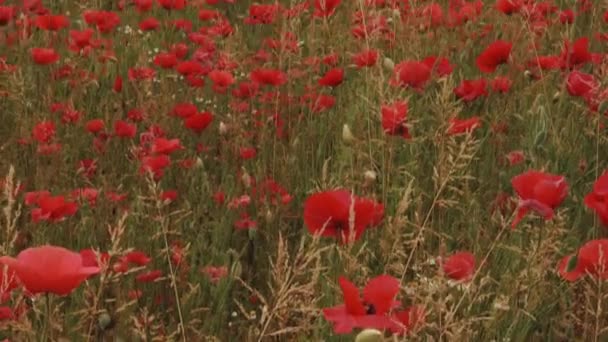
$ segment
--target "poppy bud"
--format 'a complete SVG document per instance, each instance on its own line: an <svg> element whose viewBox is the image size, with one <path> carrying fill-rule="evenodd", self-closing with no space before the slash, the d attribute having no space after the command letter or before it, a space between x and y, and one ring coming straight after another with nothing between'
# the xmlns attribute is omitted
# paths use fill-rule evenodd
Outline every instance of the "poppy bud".
<svg viewBox="0 0 608 342"><path fill-rule="evenodd" d="M108 329L109 327L110 329L113 324L112 318L111 317L108 313L104 312L100 314L98 318L98 325L99 327L102 331Z"/></svg>
<svg viewBox="0 0 608 342"><path fill-rule="evenodd" d="M237 278L241 277L242 273L242 267L241 263L237 260L232 266L230 270L230 273L231 277L236 278Z"/></svg>
<svg viewBox="0 0 608 342"><path fill-rule="evenodd" d="M531 71L527 70L524 71L524 76L527 78L531 79L533 75Z"/></svg>
<svg viewBox="0 0 608 342"><path fill-rule="evenodd" d="M561 93L558 91L554 93L553 98L553 102L557 102L561 96Z"/></svg>
<svg viewBox="0 0 608 342"><path fill-rule="evenodd" d="M355 139L355 138L347 124L345 124L343 125L342 134L342 140L347 143L353 142Z"/></svg>
<svg viewBox="0 0 608 342"><path fill-rule="evenodd" d="M241 182L242 180L243 184L246 188L250 188L251 186L251 176L244 170L243 169L243 173L241 177Z"/></svg>
<svg viewBox="0 0 608 342"><path fill-rule="evenodd" d="M375 171L371 170L368 170L364 172L364 176L366 183L366 184L370 184L376 181L377 177L377 173Z"/></svg>
<svg viewBox="0 0 608 342"><path fill-rule="evenodd" d="M222 122L220 122L219 125L219 133L220 135L224 135L228 132L228 128L226 124Z"/></svg>
<svg viewBox="0 0 608 342"><path fill-rule="evenodd" d="M383 61L383 67L389 71L393 71L395 67L395 64L393 60L387 57L385 57Z"/></svg>
<svg viewBox="0 0 608 342"><path fill-rule="evenodd" d="M196 169L197 168L202 168L203 166L203 162L201 158L197 157L194 165Z"/></svg>
<svg viewBox="0 0 608 342"><path fill-rule="evenodd" d="M379 342L383 341L383 337L382 333L378 330L374 329L366 329L357 334L357 335L355 339L355 342Z"/></svg>

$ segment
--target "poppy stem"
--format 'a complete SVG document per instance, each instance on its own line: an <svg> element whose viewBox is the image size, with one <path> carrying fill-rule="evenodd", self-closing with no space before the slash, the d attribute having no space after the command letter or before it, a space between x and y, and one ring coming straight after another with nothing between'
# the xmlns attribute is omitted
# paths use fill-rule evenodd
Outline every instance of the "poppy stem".
<svg viewBox="0 0 608 342"><path fill-rule="evenodd" d="M42 337L41 341L45 342L48 341L52 340L51 335L51 302L50 296L48 292L46 292L45 295L45 320Z"/></svg>

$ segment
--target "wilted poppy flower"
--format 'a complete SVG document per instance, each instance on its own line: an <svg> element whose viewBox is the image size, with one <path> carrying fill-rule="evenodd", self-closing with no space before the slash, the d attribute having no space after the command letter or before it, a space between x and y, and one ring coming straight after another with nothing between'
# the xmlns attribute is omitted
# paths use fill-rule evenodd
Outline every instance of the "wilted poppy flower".
<svg viewBox="0 0 608 342"><path fill-rule="evenodd" d="M323 308L323 314L326 320L332 323L336 334L348 334L355 328L372 328L380 330L388 329L394 325L390 316L388 315L390 310L399 304L395 300L400 288L399 281L394 277L387 275L382 275L370 280L364 289L362 298L357 287L347 279L341 276L338 281L342 291L344 304L329 308Z"/></svg>
<svg viewBox="0 0 608 342"><path fill-rule="evenodd" d="M587 274L602 279L608 279L608 239L597 239L589 241L580 247L577 254L564 257L558 264L558 271L561 277L568 281L575 281Z"/></svg>
<svg viewBox="0 0 608 342"><path fill-rule="evenodd" d="M516 226L531 209L541 215L546 220L550 220L554 215L554 209L561 204L567 195L568 191L568 184L563 176L555 175L539 171L530 170L513 178L511 182L514 189L519 196L520 200L518 205L516 217L512 223L512 229Z"/></svg>
<svg viewBox="0 0 608 342"><path fill-rule="evenodd" d="M502 64L507 62L512 48L512 43L507 42L500 40L498 40L489 45L478 57L476 60L477 65L480 70L485 73L490 73L495 71L498 65Z"/></svg>
<svg viewBox="0 0 608 342"><path fill-rule="evenodd" d="M586 195L584 199L584 202L586 206L594 211L604 226L608 228L608 171L605 171L596 181L593 186L592 192Z"/></svg>
<svg viewBox="0 0 608 342"><path fill-rule="evenodd" d="M443 271L447 277L457 281L467 281L471 280L475 272L475 256L469 252L464 251L462 252L458 252L452 255L445 260L442 265Z"/></svg>
<svg viewBox="0 0 608 342"><path fill-rule="evenodd" d="M8 267L14 270L26 290L33 294L46 293L52 293L63 296L69 294L90 276L99 273L100 267L87 267L83 265L83 260L80 254L61 247L46 245L43 246L26 249L19 253L16 259L6 256L0 257L0 263L8 265Z"/></svg>
<svg viewBox="0 0 608 342"><path fill-rule="evenodd" d="M381 105L382 125L385 133L391 135L396 135L401 136L406 139L410 139L411 137L408 127L406 125L408 106L407 102L401 101L397 101L389 105Z"/></svg>
<svg viewBox="0 0 608 342"><path fill-rule="evenodd" d="M380 223L384 215L384 209L383 205L372 200L358 197L346 190L334 190L316 193L308 197L304 204L304 221L310 233L333 237L344 243L357 240L363 233L366 228L375 226Z"/></svg>

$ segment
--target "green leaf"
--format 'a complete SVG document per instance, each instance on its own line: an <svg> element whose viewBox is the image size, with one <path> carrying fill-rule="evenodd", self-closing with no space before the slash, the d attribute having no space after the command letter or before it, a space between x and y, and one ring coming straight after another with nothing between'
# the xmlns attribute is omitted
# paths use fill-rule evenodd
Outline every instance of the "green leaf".
<svg viewBox="0 0 608 342"><path fill-rule="evenodd" d="M577 266L578 262L578 256L576 255L572 255L569 260L566 268L566 272L571 272L575 270Z"/></svg>

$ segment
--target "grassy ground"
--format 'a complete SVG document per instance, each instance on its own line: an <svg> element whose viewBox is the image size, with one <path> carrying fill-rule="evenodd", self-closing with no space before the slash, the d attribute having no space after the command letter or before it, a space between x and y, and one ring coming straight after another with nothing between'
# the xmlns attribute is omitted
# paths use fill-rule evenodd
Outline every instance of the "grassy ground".
<svg viewBox="0 0 608 342"><path fill-rule="evenodd" d="M569 95L565 83L570 67L542 71L528 64L538 56L561 55L565 43L586 37L597 60L574 67L602 81L606 73L605 42L596 37L608 28L600 2L583 11L582 1L553 1L557 11L533 19L522 13L505 15L487 0L464 21L448 24L448 3L435 1L443 10L443 23L428 26L430 1L411 1L411 8L372 5L373 1L343 1L329 17L313 17L314 5L290 19L282 11L303 3L281 1L281 8L269 24L248 24L249 2L209 4L190 1L184 10L165 10L156 1L148 12L139 13L133 3L111 1L44 1L50 13L66 15L70 25L55 32L24 26L38 16L15 7L15 16L0 28L0 52L9 68L0 62L0 171L7 176L2 199L5 208L0 252L14 256L27 247L51 244L77 251L89 248L112 255L109 269L64 297L41 295L30 299L17 289L4 304L15 311L15 317L1 322L0 335L11 340L202 340L353 341L356 334L336 335L320 310L343 303L337 277L344 276L361 287L378 274L388 274L400 279L402 304L424 307L426 320L404 336L386 336L386 340L605 340L608 326L605 284L592 276L566 283L558 275L556 263L588 240L605 236L605 230L582 201L606 167L604 116L590 110L582 98ZM303 203L312 193L341 187L384 204L384 220L354 243L343 245L331 238L313 238L303 223ZM510 226L517 199L510 182L513 177L533 168L566 177L569 193L550 221L531 213L512 231ZM192 87L175 71L155 66L153 57L180 42L189 47L185 60L196 60L207 69L227 69L236 81L223 93L214 91L209 75L203 87ZM24 193L45 190L67 196L84 187L99 191L96 204L78 198L78 213L57 222L34 222ZM390 85L395 72L392 64L422 60L429 56L447 57L454 70L443 78L434 74L422 90ZM170 139L179 139L183 148L171 153L171 164L158 179L140 170L147 147L145 135L155 124ZM453 93L462 80L506 76L514 83L506 94L493 92L467 103ZM231 91L261 66L284 71L288 81L280 86L261 85L256 96L239 100ZM474 278L458 284L446 276L436 260L458 251L469 251L477 257ZM407 123L412 139L385 134L381 124L381 106L400 100L408 102ZM176 104L189 102L213 114L213 121L199 135L186 127L183 119L169 115ZM514 43L509 58L492 73L481 73L475 59L496 39ZM92 9L112 10L121 19L117 27L104 34L84 21L83 14ZM317 81L330 68L323 59L334 53L346 77L336 88L319 86ZM112 265L132 249L146 253L152 261L123 273L112 271ZM93 27L93 47L71 52L69 31ZM450 118L480 117L480 127L464 134L448 135ZM61 57L51 65L38 65L32 61L31 48L52 46ZM366 49L378 50L378 60L372 67L355 68L350 56ZM31 131L42 121L54 122L57 132L45 142L38 141ZM136 124L137 132L133 139L114 136L117 119ZM193 22L192 33L202 29L198 42L169 24L178 18ZM129 68L151 67L156 73L152 79L130 81ZM91 119L102 119L109 139L87 132L85 126ZM322 111L312 105L319 94L333 96L336 104ZM152 16L161 23L157 31L141 32L138 23ZM150 282L137 281L138 274L158 269L162 276ZM576 14L573 24L560 24L560 11L570 8ZM512 151L523 151L524 161L511 166L506 156ZM206 22L198 18L200 9L216 10L219 16ZM97 169L88 176L78 163L93 159ZM162 200L162 191L176 190L176 200ZM358 40L352 31L368 28L371 34ZM231 34L215 35L221 24L231 26ZM251 203L238 206L234 200L248 194ZM254 158L243 158L243 148L255 148ZM123 78L122 92L113 90L117 76ZM283 190L264 186L266 180L274 180ZM127 197L118 203L109 197L113 192ZM72 110L80 113L72 122L64 123ZM132 108L143 112L142 120L133 119ZM234 226L255 222L248 230ZM61 148L45 153L57 142ZM606 110L598 94L599 110ZM506 204L497 206L501 193Z"/></svg>

